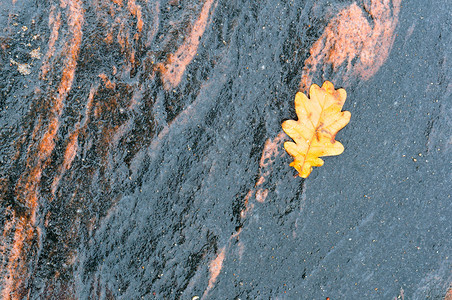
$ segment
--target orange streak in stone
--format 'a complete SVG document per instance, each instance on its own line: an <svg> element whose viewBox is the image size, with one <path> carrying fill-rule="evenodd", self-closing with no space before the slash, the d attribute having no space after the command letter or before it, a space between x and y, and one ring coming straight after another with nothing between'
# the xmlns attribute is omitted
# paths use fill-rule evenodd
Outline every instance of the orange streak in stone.
<svg viewBox="0 0 452 300"><path fill-rule="evenodd" d="M187 66L196 54L201 38L208 22L209 12L214 0L207 0L203 6L198 20L196 21L190 34L181 47L173 54L169 54L168 62L164 65L160 63L157 67L160 70L165 89L168 90L177 86L180 82ZM213 15L214 8L211 13Z"/></svg>
<svg viewBox="0 0 452 300"><path fill-rule="evenodd" d="M452 300L452 287L450 288L449 288L445 296L444 300Z"/></svg>
<svg viewBox="0 0 452 300"><path fill-rule="evenodd" d="M259 164L261 170L267 168L271 167L272 164L274 160L274 158L280 151L279 152L281 142L286 138L286 135L282 132L280 132L272 141L270 138L265 142L263 152L262 150L262 155ZM268 170L264 172L261 172L262 176L265 176L269 174L269 170Z"/></svg>
<svg viewBox="0 0 452 300"><path fill-rule="evenodd" d="M383 64L387 58L392 47L395 36L394 31L398 22L398 18L401 0L371 0L370 7L365 5L365 10L361 9L355 2L343 10L329 23L321 37L313 45L310 50L310 57L306 60L300 85L300 90L306 91L312 82L312 78L319 67L324 74L332 67L334 73L345 63L346 71L342 77L345 82L352 76L360 77L367 80L373 76ZM364 14L369 14L373 21L370 24ZM357 62L353 63L356 58L358 58ZM392 2L392 9L389 3Z"/></svg>
<svg viewBox="0 0 452 300"><path fill-rule="evenodd" d="M136 4L135 0L129 0L128 3L128 7L129 11L132 15L137 17L137 28L138 32L141 32L144 24L142 17L142 13L141 6Z"/></svg>
<svg viewBox="0 0 452 300"><path fill-rule="evenodd" d="M261 158L259 164L259 177L254 186L247 194L244 199L244 204L245 208L240 213L241 218L245 218L248 212L252 211L254 204L249 201L253 195L257 202L264 203L268 195L269 190L262 187L265 182L265 178L269 176L271 172L271 167L274 162L275 158L280 152L282 142L286 137L285 133L282 131L273 139L267 139L265 143Z"/></svg>
<svg viewBox="0 0 452 300"><path fill-rule="evenodd" d="M258 202L263 203L266 199L268 195L268 189L263 189L261 186L265 183L265 178L269 176L271 172L271 167L276 157L279 153L280 146L285 138L285 133L281 132L273 139L268 139L265 143L261 158L259 164L260 168L259 172L260 176L258 180L255 185L256 192L255 197Z"/></svg>
<svg viewBox="0 0 452 300"><path fill-rule="evenodd" d="M240 215L242 219L246 217L247 213L253 210L254 204L249 202L253 195L257 202L264 203L268 195L269 190L262 187L265 182L265 178L269 176L271 172L271 167L274 162L276 156L279 155L282 143L282 142L286 137L285 133L281 131L274 139L267 139L265 143L261 158L259 164L260 167L259 172L259 177L254 186L247 194L244 199L244 204L245 208L241 211Z"/></svg>
<svg viewBox="0 0 452 300"><path fill-rule="evenodd" d="M265 181L265 177L264 176L260 176L258 180L255 185L255 187L262 185Z"/></svg>
<svg viewBox="0 0 452 300"><path fill-rule="evenodd" d="M204 299L207 295L209 291L213 288L216 281L221 271L223 263L225 256L225 247L221 248L219 253L215 259L211 261L210 265L209 266L210 276L207 288L203 294L202 298Z"/></svg>
<svg viewBox="0 0 452 300"><path fill-rule="evenodd" d="M266 198L268 195L268 189L258 189L256 192L256 200L261 203L265 202Z"/></svg>
<svg viewBox="0 0 452 300"><path fill-rule="evenodd" d="M245 244L244 246L243 242L239 241L237 245L238 249L238 251L239 259L242 260L243 255L245 252Z"/></svg>
<svg viewBox="0 0 452 300"><path fill-rule="evenodd" d="M122 0L112 0L113 3L117 4L117 5L122 7L123 3L122 4Z"/></svg>
<svg viewBox="0 0 452 300"><path fill-rule="evenodd" d="M268 189L264 189L261 187L265 181L265 177L269 176L271 171L271 167L276 157L280 152L282 142L286 137L285 132L281 132L273 139L268 138L265 143L260 162L260 176L253 189L249 190L244 199L244 204L245 208L240 212L240 216L243 220L251 210L252 211L254 204L250 203L250 199L254 194L256 201L263 203L268 195ZM210 263L210 277L207 289L204 291L202 298L205 299L209 291L213 288L217 278L220 273L225 256L226 248L222 247L217 257ZM239 239L242 230L241 228L229 238L229 244L232 239ZM245 245L241 242L239 245L239 256L242 257Z"/></svg>
<svg viewBox="0 0 452 300"><path fill-rule="evenodd" d="M95 95L98 88L98 86L94 86L90 89L90 93L89 93L84 114L84 118L82 122L82 127L86 128L87 125L89 120L89 115L92 109L94 98Z"/></svg>
<svg viewBox="0 0 452 300"><path fill-rule="evenodd" d="M106 74L102 73L99 76L103 81L105 85L108 89L114 89L116 87L115 83L111 82L108 78Z"/></svg>
<svg viewBox="0 0 452 300"><path fill-rule="evenodd" d="M53 196L54 195L59 182L64 174L66 170L68 170L70 167L76 155L78 148L78 140L79 130L77 129L70 135L69 139L65 152L63 162L59 169L58 176L57 174L52 184L51 190Z"/></svg>
<svg viewBox="0 0 452 300"><path fill-rule="evenodd" d="M113 41L113 30L111 27L107 33L106 32L106 37L104 39L105 42L109 44L111 44Z"/></svg>
<svg viewBox="0 0 452 300"><path fill-rule="evenodd" d="M246 218L247 213L255 206L251 203L249 203L249 199L253 196L254 192L253 188L252 190L249 191L245 197L244 201L244 205L245 207L240 213L240 217L243 218L241 219Z"/></svg>
<svg viewBox="0 0 452 300"><path fill-rule="evenodd" d="M56 7L52 6L49 16L49 25L53 27L52 28L49 39L48 48L48 49L45 55L41 69L42 73L42 78L45 78L50 69L49 65L49 61L50 59L53 55L55 51L55 44L58 38L59 30L59 29L61 25L61 21L60 19L61 15L60 11L55 17L55 11Z"/></svg>
<svg viewBox="0 0 452 300"><path fill-rule="evenodd" d="M159 19L160 9L159 2L157 2L153 5L155 5L154 13L153 14L154 16L152 22L153 23L148 26L149 29L147 31L147 37L146 46L149 47L150 47L153 40L159 29Z"/></svg>
<svg viewBox="0 0 452 300"><path fill-rule="evenodd" d="M3 280L4 283L2 293L3 299L22 299L27 292L27 281L29 277L28 270L27 257L20 257L24 255L24 246L31 247L35 235L40 239L40 231L35 228L36 220L36 216L38 212L39 196L39 188L42 171L44 170L49 161L50 156L55 146L55 141L63 108L63 103L72 85L75 73L76 65L82 37L83 9L79 0L69 0L69 3L62 2L60 7L64 8L69 4L69 10L68 23L70 31L73 35L71 40L65 44L65 49L61 52L67 57L64 61L64 67L60 84L57 91L51 110L48 127L43 137L37 146L37 152L35 155L33 147L29 148L26 171L21 176L16 187L17 200L27 208L27 214L20 219L20 223L16 225L13 244L6 268L8 273ZM48 22L54 25L49 43L49 49L47 53L47 60L54 54L54 44L58 37L58 31L60 24L59 17L59 13L56 22L51 15ZM49 68L43 64L42 71L44 78ZM15 222L14 217L11 222ZM4 227L11 227L10 223L9 225Z"/></svg>

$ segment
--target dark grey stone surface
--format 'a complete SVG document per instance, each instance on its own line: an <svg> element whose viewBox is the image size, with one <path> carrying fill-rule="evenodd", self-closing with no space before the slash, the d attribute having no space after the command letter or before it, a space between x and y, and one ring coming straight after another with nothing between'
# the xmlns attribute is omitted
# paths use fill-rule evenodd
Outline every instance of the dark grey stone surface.
<svg viewBox="0 0 452 300"><path fill-rule="evenodd" d="M256 184L263 172L259 165L266 140L274 140L281 131L281 121L296 118L293 103L310 49L333 17L354 1L218 1L193 59L178 86L165 91L160 74L150 76L149 63L161 61L181 43L177 38L199 13L201 5L191 1L174 6L164 1L159 2L159 30L149 46L130 40L138 62L128 71L121 64L130 51L104 47L95 37L100 34L96 22L105 18L94 4L84 3L83 40L75 79L62 116L58 135L62 143L55 148L52 163L42 172L52 179L62 160L64 141L75 125L77 112L83 109L98 74L116 66L120 71L114 80L117 88L113 91L97 86L93 105L102 106L100 117L90 119L70 169L63 176L55 197L48 196L51 182L43 179L39 186L42 192L39 228L45 233L30 260L28 288L31 298L124 299L190 299L194 296L215 299L403 299L443 299L452 281L451 196L452 126L451 103L451 4L448 0L424 1L402 1L392 49L380 69L368 80L349 74L344 65L328 74L316 71L311 81L318 84L331 76L336 87L345 87L348 95L344 108L352 113L351 122L335 137L346 146L343 155L325 158L325 166L315 169L307 179L295 178L290 158L278 141L276 155L264 171L268 171L263 185ZM27 156L12 159L10 144L24 133L30 141L31 125L46 108L26 109L40 98L31 96L33 91L5 87L16 66L10 64L5 49L1 63L2 96L0 117L2 146L2 178L9 178L9 191L13 190ZM223 252L224 256L218 278L209 286L211 262ZM140 2L146 24L152 24L154 3ZM259 188L268 190L264 203L247 194ZM23 85L29 77L32 85L39 80L33 73L27 77L15 75ZM40 3L38 24L47 22L45 9ZM2 8L2 27L7 23L6 10ZM166 29L170 21L177 22L175 30ZM4 192L2 211L9 207ZM374 1L356 1L359 7ZM12 102L15 94L22 100ZM240 214L248 207L246 217ZM25 6L17 14L24 15Z"/></svg>

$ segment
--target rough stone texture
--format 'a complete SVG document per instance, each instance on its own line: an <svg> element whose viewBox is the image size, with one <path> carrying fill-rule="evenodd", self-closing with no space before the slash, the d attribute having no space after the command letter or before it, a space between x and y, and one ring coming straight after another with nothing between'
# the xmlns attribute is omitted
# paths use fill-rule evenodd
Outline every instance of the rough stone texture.
<svg viewBox="0 0 452 300"><path fill-rule="evenodd" d="M195 296L206 299L443 299L450 297L452 241L450 236L452 139L451 134L451 4L449 0L413 1L389 0L341 1L337 0L255 1L206 0L202 1L73 0L31 1L2 0L0 19L0 210L0 293L4 299L189 299ZM352 113L351 123L335 137L346 147L341 156L325 158L325 166L315 169L307 180L296 177L281 144L288 139L281 131L281 121L295 118L293 103L295 92L327 80L347 90L348 97L344 109Z"/></svg>

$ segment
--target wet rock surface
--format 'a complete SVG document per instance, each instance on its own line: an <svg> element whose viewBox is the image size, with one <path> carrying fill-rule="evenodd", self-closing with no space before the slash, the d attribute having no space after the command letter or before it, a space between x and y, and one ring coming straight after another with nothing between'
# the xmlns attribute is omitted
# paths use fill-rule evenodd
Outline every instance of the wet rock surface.
<svg viewBox="0 0 452 300"><path fill-rule="evenodd" d="M419 1L381 0L347 1L261 1L257 3L238 1L93 1L63 0L59 2L3 1L0 17L0 195L1 263L0 289L3 299L191 299L196 296L209 299L444 299L452 282L451 199L451 28L450 3L446 0ZM289 138L281 130L282 121L296 118L293 106L294 94L326 79L348 91L344 109L352 112L351 122L336 137L346 148L341 156L325 158L325 165L315 169L307 179L297 178L282 144Z"/></svg>

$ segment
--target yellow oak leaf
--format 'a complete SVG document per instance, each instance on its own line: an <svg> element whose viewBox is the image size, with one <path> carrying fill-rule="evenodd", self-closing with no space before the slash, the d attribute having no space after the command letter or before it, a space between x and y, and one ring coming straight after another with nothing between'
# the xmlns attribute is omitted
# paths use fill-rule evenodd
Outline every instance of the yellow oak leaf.
<svg viewBox="0 0 452 300"><path fill-rule="evenodd" d="M341 111L346 98L346 92L343 88L335 90L333 85L330 81L325 81L321 88L315 84L311 85L309 92L309 99L304 93L298 92L295 97L295 109L298 117L298 121L292 120L287 120L282 123L282 127L286 134L292 138L295 142L285 142L284 147L289 154L294 157L294 161L289 165L294 167L299 173L300 177L306 178L310 175L313 166L321 166L325 163L319 156L329 156L341 154L344 150L343 144L335 140L336 133L350 122L351 113L347 111Z"/></svg>

